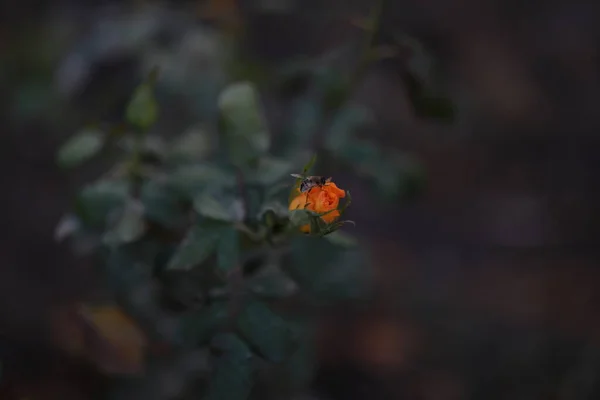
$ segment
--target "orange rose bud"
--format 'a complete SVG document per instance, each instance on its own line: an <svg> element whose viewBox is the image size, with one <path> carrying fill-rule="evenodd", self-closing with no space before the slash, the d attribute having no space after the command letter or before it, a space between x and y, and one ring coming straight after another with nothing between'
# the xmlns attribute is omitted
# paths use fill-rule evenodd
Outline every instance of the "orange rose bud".
<svg viewBox="0 0 600 400"><path fill-rule="evenodd" d="M317 194L309 195L309 199L314 202L314 211L318 213L322 213L329 212L321 217L325 222L330 223L336 220L340 215L339 210L338 212L337 208L339 204L339 199L336 195L329 191L325 190L320 190Z"/></svg>
<svg viewBox="0 0 600 400"><path fill-rule="evenodd" d="M346 194L344 190L338 188L336 184L332 182L328 183L322 187L323 190L328 192L338 197L338 199L340 198L344 198Z"/></svg>
<svg viewBox="0 0 600 400"><path fill-rule="evenodd" d="M339 205L339 199L344 198L346 194L344 190L340 189L332 181L321 187L318 186L311 188L307 195L306 193L300 193L290 202L289 209L291 210L306 209L321 214L328 213L320 217L327 223L332 223L340 217L340 213L337 209ZM302 232L309 233L311 227L307 224L300 228Z"/></svg>

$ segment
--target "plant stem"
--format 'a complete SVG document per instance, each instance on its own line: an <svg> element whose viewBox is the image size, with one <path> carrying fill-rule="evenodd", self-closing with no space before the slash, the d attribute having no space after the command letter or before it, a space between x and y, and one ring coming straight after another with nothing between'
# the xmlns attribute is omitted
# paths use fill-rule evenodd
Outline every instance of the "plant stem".
<svg viewBox="0 0 600 400"><path fill-rule="evenodd" d="M249 201L246 184L245 178L242 170L238 167L236 170L236 175L238 187L239 194L241 198L243 205L244 212L244 216L243 220L247 220L250 210Z"/></svg>
<svg viewBox="0 0 600 400"><path fill-rule="evenodd" d="M136 131L133 136L134 143L133 144L133 151L131 157L129 173L130 179L131 189L131 193L134 198L140 197L139 196L141 188L142 174L142 157L145 132L140 131Z"/></svg>
<svg viewBox="0 0 600 400"><path fill-rule="evenodd" d="M228 325L231 330L236 325L237 317L241 311L244 304L244 286L243 267L242 265L238 265L230 272L227 278L227 288L229 304L228 305L229 311Z"/></svg>
<svg viewBox="0 0 600 400"><path fill-rule="evenodd" d="M371 11L371 16L370 14L367 30L367 34L364 38L361 54L361 57L350 82L351 87L358 83L358 82L363 76L371 61L373 43L376 35L379 30L384 0L378 0Z"/></svg>
<svg viewBox="0 0 600 400"><path fill-rule="evenodd" d="M320 126L316 129L313 138L312 149L316 153L322 150L325 140L326 132L335 115L349 99L353 92L364 76L372 59L372 49L375 36L379 29L383 7L384 0L377 0L370 14L367 29L367 34L364 38L359 60L355 68L348 79L347 86L342 99L336 104L332 108L328 108L325 114L321 120Z"/></svg>

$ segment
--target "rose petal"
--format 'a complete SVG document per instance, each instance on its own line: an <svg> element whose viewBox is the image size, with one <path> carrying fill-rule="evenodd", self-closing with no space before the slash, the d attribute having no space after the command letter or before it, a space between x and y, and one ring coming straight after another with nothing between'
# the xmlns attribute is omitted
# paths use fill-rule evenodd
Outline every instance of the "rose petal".
<svg viewBox="0 0 600 400"><path fill-rule="evenodd" d="M345 192L345 191L337 187L337 186L334 182L330 182L324 186L324 190L328 191L328 192L333 194L339 198L344 198L346 193Z"/></svg>
<svg viewBox="0 0 600 400"><path fill-rule="evenodd" d="M297 190L298 195L289 203L289 210L306 209L320 213L327 213L320 217L328 224L333 222L339 218L340 214L337 209L339 205L339 198L344 198L346 194L345 191L337 187L336 183L330 182L321 187L317 186L312 188L306 193L301 193ZM310 225L307 224L299 228L304 233L310 233Z"/></svg>
<svg viewBox="0 0 600 400"><path fill-rule="evenodd" d="M320 213L329 211L337 208L339 204L339 198L333 194L327 191L322 191L317 198L315 204L315 211Z"/></svg>
<svg viewBox="0 0 600 400"><path fill-rule="evenodd" d="M293 210L304 209L306 205L305 201L307 197L303 195L299 195L292 200L289 205L289 210Z"/></svg>

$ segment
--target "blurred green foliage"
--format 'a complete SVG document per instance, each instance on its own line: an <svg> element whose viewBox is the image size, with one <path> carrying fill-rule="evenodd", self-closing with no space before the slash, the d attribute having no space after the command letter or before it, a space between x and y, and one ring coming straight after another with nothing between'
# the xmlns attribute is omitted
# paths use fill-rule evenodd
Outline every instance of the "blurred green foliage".
<svg viewBox="0 0 600 400"><path fill-rule="evenodd" d="M375 14L357 69L349 74L337 70L326 58L282 68L275 75L254 73L258 65L252 63L253 76L266 77L283 89L299 78L308 80L312 89L295 95L291 114L277 136L270 131L257 83L236 72L234 82L217 73L219 63L231 63L231 59L215 53L216 64L207 69L207 82L189 81L190 91L199 93L189 107L203 106L195 112L203 123L168 137L161 132L158 92L177 81L184 82L185 74L176 72L177 65L157 62L165 74L154 69L134 91L124 113L124 124L112 129L86 128L66 141L57 153L57 162L65 168L76 167L102 154L118 154L116 164L108 173L83 187L76 198L73 211L62 219L56 230L57 240L68 240L79 254L92 256L115 300L139 320L149 337L168 342L173 353L181 357L199 349L209 349L209 373L189 379L184 388L193 398L226 399L266 398L275 392L285 397L306 389L315 368L312 321L289 310L285 305L297 302L313 307L340 301L359 301L369 294L368 256L349 230L339 230L348 220L325 224L318 214L304 210L287 211L290 194L301 183L290 178L290 173L325 175L326 168L336 162L371 182L386 199L395 199L424 176L415 161L402 152L382 148L374 141L359 136L359 131L373 122L368 109L348 101L356 84L372 60L370 52L376 24ZM144 382L138 380L116 385L114 398L122 398ZM301 234L298 227L309 223L312 235ZM345 202L339 206L342 214L351 202L349 190ZM175 329L163 329L164 321L174 321ZM162 360L147 359L149 366L161 365ZM237 71L243 71L244 59L237 59ZM424 112L438 112L438 104ZM266 394L254 388L269 388Z"/></svg>
<svg viewBox="0 0 600 400"><path fill-rule="evenodd" d="M183 352L189 347L208 346L213 352L213 374L206 389L206 398L244 399L250 395L255 375L255 357L281 366L304 358L298 351L310 351L310 346L303 346L302 330L272 309L271 301L297 297L300 289L313 294L311 302L358 298L365 293L355 290L367 272L363 259L348 256L348 252L361 252L352 238L337 233L329 240L317 237L311 242L298 229L306 223L319 227L312 232L317 236L333 235L342 223L325 224L317 213L301 210L302 219L287 210L288 193L301 182L290 179L289 172L301 170L298 157L290 160L269 155L270 137L256 89L250 82L239 82L226 86L220 96L218 133L213 139L221 144L205 154L184 154L192 150L183 145L190 138L177 138L153 149L151 129L158 112L152 84L145 80L133 95L125 113L130 132L115 137L96 130L84 130L67 141L58 153L58 162L65 167L74 167L90 159L104 146L121 149L123 167L82 188L77 197L74 212L63 219L57 228L57 239L67 239L84 254L96 254L99 268L104 273L116 299L135 316L147 314L144 307L175 315L179 329L167 340ZM154 284L161 286L161 295L138 302L130 296L141 287ZM148 151L157 153L159 162L143 157ZM186 296L181 286L187 280L188 287L193 296ZM293 374L301 373L293 367L285 367ZM201 299L200 304L190 303L190 298ZM302 171L307 174L315 158ZM132 145L122 145L126 139L133 139Z"/></svg>

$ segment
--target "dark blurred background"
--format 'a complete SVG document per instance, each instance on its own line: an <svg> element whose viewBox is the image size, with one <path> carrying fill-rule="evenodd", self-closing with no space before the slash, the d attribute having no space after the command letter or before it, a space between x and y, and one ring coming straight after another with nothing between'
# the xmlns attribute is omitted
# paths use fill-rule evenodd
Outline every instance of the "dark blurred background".
<svg viewBox="0 0 600 400"><path fill-rule="evenodd" d="M414 117L400 73L402 67L392 60L375 63L353 94L353 99L371 109L377 125L364 133L384 145L407 151L422 164L426 179L423 190L408 200L382 202L363 184L341 174L344 187L353 189L356 232L370 247L377 296L360 311L347 311L343 307L324 310L320 327L319 371L313 385L315 399L566 399L600 399L600 345L598 245L600 192L595 186L600 176L598 98L600 90L600 5L590 1L573 1L387 0L377 41L385 45L393 33L408 33L427 45L440 63L443 83L458 110L454 124L442 124ZM96 164L68 173L55 166L55 150L69 135L90 121L116 122L144 67L157 62L171 71L174 85L161 112L162 129L179 132L201 115L181 88L192 84L209 91L211 74L218 74L210 60L219 50L210 39L211 31L224 28L218 17L232 12L246 27L242 48L252 59L275 68L299 56L318 57L345 43L360 40L361 32L348 20L369 13L370 1L342 0L183 1L156 3L144 1L3 1L0 16L0 130L0 163L2 239L0 245L0 358L4 366L0 382L0 399L28 393L29 399L89 399L103 382L90 371L70 367L52 342L52 310L83 297L97 283L76 258L53 238L56 222L71 205L77 186L104 170ZM267 90L264 99L274 131L289 104Z"/></svg>

